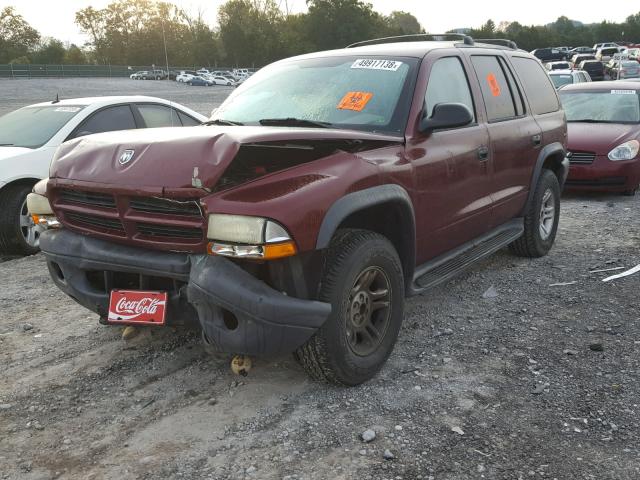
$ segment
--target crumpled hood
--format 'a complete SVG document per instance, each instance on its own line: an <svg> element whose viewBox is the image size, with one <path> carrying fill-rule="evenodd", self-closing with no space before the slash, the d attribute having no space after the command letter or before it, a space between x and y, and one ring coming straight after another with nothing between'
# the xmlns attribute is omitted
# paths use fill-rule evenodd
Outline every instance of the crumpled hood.
<svg viewBox="0 0 640 480"><path fill-rule="evenodd" d="M337 141L361 140L366 141L399 142L402 138L351 130L247 126L198 126L196 127L162 128L121 131L92 135L64 143L58 148L51 167L50 177L55 178L139 188L144 187L189 188L201 183L203 187L212 188L239 151L241 145L272 142ZM127 150L133 150L131 158L127 162Z"/></svg>
<svg viewBox="0 0 640 480"><path fill-rule="evenodd" d="M612 149L625 142L640 137L640 125L620 124L592 123L568 122L568 148L572 151L578 151L593 152L599 155L607 155Z"/></svg>
<svg viewBox="0 0 640 480"><path fill-rule="evenodd" d="M28 148L18 147L5 146L0 148L0 161L7 159L11 159L16 158L29 153L33 152L34 150Z"/></svg>

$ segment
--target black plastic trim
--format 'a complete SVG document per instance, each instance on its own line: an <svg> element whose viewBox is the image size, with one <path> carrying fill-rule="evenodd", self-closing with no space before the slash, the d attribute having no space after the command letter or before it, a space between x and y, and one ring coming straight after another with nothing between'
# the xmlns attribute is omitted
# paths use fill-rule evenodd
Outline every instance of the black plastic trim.
<svg viewBox="0 0 640 480"><path fill-rule="evenodd" d="M316 249L323 249L327 248L335 232L343 221L352 214L374 206L390 203L399 204L403 216L402 221L405 228L403 237L407 244L407 252L397 252L403 259L404 274L407 286L413 277L413 270L415 266L416 246L416 225L413 204L406 190L397 184L387 184L366 189L348 194L336 201L327 212L320 227L316 244Z"/></svg>
<svg viewBox="0 0 640 480"><path fill-rule="evenodd" d="M546 160L553 155L561 154L563 159L560 163L561 173L559 180L561 191L563 187L569 172L569 160L567 157L567 153L562 144L558 142L554 142L543 147L539 153L531 180L528 197L521 215L524 215L532 201L535 193L535 188L541 174L543 166Z"/></svg>

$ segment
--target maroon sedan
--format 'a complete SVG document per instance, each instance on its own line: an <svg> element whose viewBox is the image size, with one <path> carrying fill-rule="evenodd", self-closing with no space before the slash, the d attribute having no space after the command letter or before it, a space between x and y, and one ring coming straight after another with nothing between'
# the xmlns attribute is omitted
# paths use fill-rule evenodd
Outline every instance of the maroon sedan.
<svg viewBox="0 0 640 480"><path fill-rule="evenodd" d="M566 185L566 189L582 189L621 192L632 195L637 191L640 183L640 158L638 154L640 149L640 83L636 82L615 81L611 82L585 83L570 85L559 91L567 117L568 125L568 146L570 153L570 170Z"/></svg>

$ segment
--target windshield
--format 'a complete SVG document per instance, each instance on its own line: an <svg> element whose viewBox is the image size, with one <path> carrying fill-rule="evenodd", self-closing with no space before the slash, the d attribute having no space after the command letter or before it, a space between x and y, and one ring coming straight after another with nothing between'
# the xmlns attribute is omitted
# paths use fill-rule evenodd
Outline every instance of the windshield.
<svg viewBox="0 0 640 480"><path fill-rule="evenodd" d="M40 147L46 143L70 120L82 110L85 106L57 105L53 104L39 107L28 107L17 110L0 117L0 145L4 145L36 149Z"/></svg>
<svg viewBox="0 0 640 480"><path fill-rule="evenodd" d="M558 88L564 85L570 84L574 82L573 81L572 75L568 74L552 74L554 75L550 75L553 83L554 83L555 87Z"/></svg>
<svg viewBox="0 0 640 480"><path fill-rule="evenodd" d="M640 123L640 97L635 90L608 90L596 92L561 91L560 95L568 122L579 122L618 123Z"/></svg>
<svg viewBox="0 0 640 480"><path fill-rule="evenodd" d="M278 63L263 69L252 76L223 103L216 113L216 119L249 124L260 124L260 120L302 120L337 128L343 128L400 133L404 131L411 101L413 84L418 60L414 58L394 57L365 58L354 56L295 60Z"/></svg>

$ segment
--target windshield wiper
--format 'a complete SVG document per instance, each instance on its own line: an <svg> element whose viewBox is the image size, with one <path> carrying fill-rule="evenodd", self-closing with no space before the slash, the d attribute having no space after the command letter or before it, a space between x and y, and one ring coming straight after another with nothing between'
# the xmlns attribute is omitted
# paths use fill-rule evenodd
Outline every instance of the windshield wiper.
<svg viewBox="0 0 640 480"><path fill-rule="evenodd" d="M11 143L0 143L0 146L12 146L15 144Z"/></svg>
<svg viewBox="0 0 640 480"><path fill-rule="evenodd" d="M222 119L213 119L203 123L202 125L217 125L236 126L240 126L244 125L243 123L239 122Z"/></svg>
<svg viewBox="0 0 640 480"><path fill-rule="evenodd" d="M332 124L328 122L315 121L290 117L288 118L277 118L263 119L259 120L259 123L264 126L297 126L301 127L324 128L328 128L332 126Z"/></svg>

